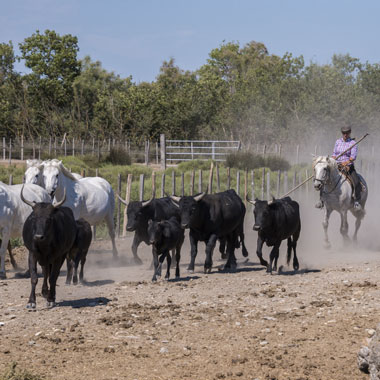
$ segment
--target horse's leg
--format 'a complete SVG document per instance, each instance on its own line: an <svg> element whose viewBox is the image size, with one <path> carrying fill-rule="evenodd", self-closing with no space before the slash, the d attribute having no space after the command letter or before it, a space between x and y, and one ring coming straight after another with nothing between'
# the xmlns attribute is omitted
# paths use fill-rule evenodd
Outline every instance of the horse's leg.
<svg viewBox="0 0 380 380"><path fill-rule="evenodd" d="M3 238L1 243L0 254L0 262L1 260L0 268L0 279L4 279L6 278L5 265L5 256L8 245L8 243L10 239L10 233L8 228L3 228L2 232L2 236Z"/></svg>
<svg viewBox="0 0 380 380"><path fill-rule="evenodd" d="M10 259L13 269L17 270L18 268L17 264L12 253L12 249L11 244L9 239L8 246L8 250L10 258Z"/></svg>
<svg viewBox="0 0 380 380"><path fill-rule="evenodd" d="M324 229L325 237L325 248L329 249L330 247L331 249L331 245L328 238L328 230L329 220L332 210L333 209L328 209L326 205L325 210L324 220L322 224Z"/></svg>
<svg viewBox="0 0 380 380"><path fill-rule="evenodd" d="M143 264L142 260L139 257L137 253L137 251L138 247L142 240L141 238L136 231L134 235L134 236L131 249L132 249L133 257L136 264L141 265Z"/></svg>
<svg viewBox="0 0 380 380"><path fill-rule="evenodd" d="M349 211L345 210L341 212L340 211L341 223L340 232L343 237L344 241L345 242L349 241L348 233L348 229L347 212Z"/></svg>
<svg viewBox="0 0 380 380"><path fill-rule="evenodd" d="M112 244L113 254L113 258L117 258L118 257L118 253L115 241L115 234L113 216L113 212L111 215L109 212L106 216L106 221L110 238L111 238Z"/></svg>
<svg viewBox="0 0 380 380"><path fill-rule="evenodd" d="M357 234L359 229L361 225L361 222L363 218L364 214L362 211L358 211L357 213L353 213L356 219L355 224L355 231L353 237L353 241L356 242L357 242Z"/></svg>

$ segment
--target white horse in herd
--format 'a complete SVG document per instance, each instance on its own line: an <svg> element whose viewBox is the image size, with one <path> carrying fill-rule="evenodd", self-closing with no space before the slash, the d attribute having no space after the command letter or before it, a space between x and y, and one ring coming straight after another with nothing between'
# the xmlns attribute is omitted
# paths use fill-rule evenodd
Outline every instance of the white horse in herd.
<svg viewBox="0 0 380 380"><path fill-rule="evenodd" d="M114 193L110 184L104 179L100 177L88 177L82 178L79 174L71 173L65 168L61 161L54 159L53 160L43 161L30 160L26 163L28 167L25 173L24 183L37 183L45 189L52 198L62 199L64 190L66 188L66 202L62 205L72 209L74 216L76 220L83 218L92 225L96 225L105 220L112 243L114 257L118 256L115 240L114 221L113 217L115 205Z"/></svg>
<svg viewBox="0 0 380 380"><path fill-rule="evenodd" d="M0 268L0 279L6 278L5 269L5 256L10 238L22 237L22 232L24 223L27 218L32 212L32 208L21 200L21 191L22 185L7 185L1 182L0 183L0 234L2 238L0 249L0 257L1 261ZM39 186L32 184L27 184L24 188L24 193L27 198L34 202L46 202L50 203L51 199L47 191Z"/></svg>
<svg viewBox="0 0 380 380"><path fill-rule="evenodd" d="M352 187L346 176L339 171L337 161L329 156L320 156L315 158L313 162L314 172L314 188L319 191L322 190L321 194L321 198L324 203L324 209L325 213L324 218L323 225L325 236L325 244L327 248L331 247L327 232L331 213L335 210L340 214L341 220L340 232L345 240L348 240L348 225L347 216L349 210L356 219L353 240L357 241L357 234L365 214L364 210L368 195L368 188L366 183L362 176L358 174L362 184L362 188L360 204L362 209L358 210L354 208L353 191Z"/></svg>

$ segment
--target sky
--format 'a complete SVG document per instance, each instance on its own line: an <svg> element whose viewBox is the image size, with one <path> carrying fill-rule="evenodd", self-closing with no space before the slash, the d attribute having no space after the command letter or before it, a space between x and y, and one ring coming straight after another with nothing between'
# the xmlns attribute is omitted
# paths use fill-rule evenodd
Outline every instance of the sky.
<svg viewBox="0 0 380 380"><path fill-rule="evenodd" d="M79 58L89 55L93 61L100 61L104 69L124 77L132 76L133 82L154 81L163 62L172 58L181 69L194 71L206 63L211 51L226 42L238 42L242 48L249 41L263 42L271 54L282 56L288 51L295 56L303 55L306 64L310 63L329 64L333 54L349 54L362 62L379 63L380 59L379 39L380 33L380 0L353 1L347 0L155 0L0 0L0 43L12 42L18 55L18 44L38 30L43 34L46 29L54 30L61 35L70 34L78 37ZM15 69L20 72L28 71L20 62Z"/></svg>

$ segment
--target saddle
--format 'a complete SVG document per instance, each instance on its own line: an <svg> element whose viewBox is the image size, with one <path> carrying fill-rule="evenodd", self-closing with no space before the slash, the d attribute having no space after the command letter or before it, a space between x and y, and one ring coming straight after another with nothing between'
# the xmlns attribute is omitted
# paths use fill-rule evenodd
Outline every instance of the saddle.
<svg viewBox="0 0 380 380"><path fill-rule="evenodd" d="M339 172L343 175L346 181L350 184L352 192L352 197L354 194L354 184L352 179L349 173L349 166L345 166L340 164L338 164L338 168ZM366 186L364 185L362 181L360 181L362 193L363 192L366 190Z"/></svg>

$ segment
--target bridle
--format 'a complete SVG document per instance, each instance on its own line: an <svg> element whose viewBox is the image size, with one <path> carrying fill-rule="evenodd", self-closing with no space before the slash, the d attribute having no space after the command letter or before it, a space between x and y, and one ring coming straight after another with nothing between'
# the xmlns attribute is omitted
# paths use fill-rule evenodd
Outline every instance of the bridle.
<svg viewBox="0 0 380 380"><path fill-rule="evenodd" d="M322 179L316 178L314 176L314 181L316 181L320 182L322 186L323 186L321 190L326 194L330 194L336 189L342 178L342 174L341 176L340 174L338 180L332 190L328 192L324 191L324 188L330 179L330 168L327 166L325 169L325 174L324 174ZM313 168L315 172L315 166L321 162L317 162L313 167ZM331 181L330 182L331 184Z"/></svg>

